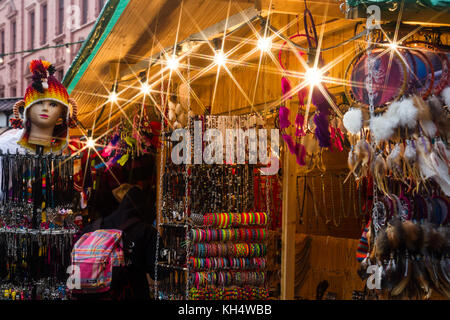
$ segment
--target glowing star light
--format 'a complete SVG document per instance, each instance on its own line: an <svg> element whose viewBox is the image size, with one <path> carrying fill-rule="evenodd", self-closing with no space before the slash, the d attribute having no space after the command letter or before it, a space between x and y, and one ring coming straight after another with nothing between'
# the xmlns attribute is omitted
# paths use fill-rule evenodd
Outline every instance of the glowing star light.
<svg viewBox="0 0 450 320"><path fill-rule="evenodd" d="M395 42L391 42L390 41L389 46L391 49L391 50L395 50L393 51L397 50L398 46L399 45Z"/></svg>
<svg viewBox="0 0 450 320"><path fill-rule="evenodd" d="M118 95L117 93L113 91L113 93L112 91L109 95L109 97L108 101L112 103L116 103L118 100Z"/></svg>
<svg viewBox="0 0 450 320"><path fill-rule="evenodd" d="M141 84L141 93L144 95L148 95L150 92L151 88L149 84L145 82Z"/></svg>
<svg viewBox="0 0 450 320"><path fill-rule="evenodd" d="M167 66L170 70L174 71L178 69L179 67L179 62L176 56L174 55L167 58Z"/></svg>
<svg viewBox="0 0 450 320"><path fill-rule="evenodd" d="M214 59L214 63L219 66L223 66L225 64L226 60L225 54L224 54L222 50L217 50Z"/></svg>
<svg viewBox="0 0 450 320"><path fill-rule="evenodd" d="M272 41L271 38L265 37L260 37L257 44L257 48L263 52L267 52L271 49L272 45Z"/></svg>
<svg viewBox="0 0 450 320"><path fill-rule="evenodd" d="M322 72L318 69L315 67L308 69L305 74L305 80L312 86L316 86L320 84L322 80Z"/></svg>
<svg viewBox="0 0 450 320"><path fill-rule="evenodd" d="M95 141L92 137L88 137L90 138L87 138L86 143L86 147L92 149L95 147Z"/></svg>

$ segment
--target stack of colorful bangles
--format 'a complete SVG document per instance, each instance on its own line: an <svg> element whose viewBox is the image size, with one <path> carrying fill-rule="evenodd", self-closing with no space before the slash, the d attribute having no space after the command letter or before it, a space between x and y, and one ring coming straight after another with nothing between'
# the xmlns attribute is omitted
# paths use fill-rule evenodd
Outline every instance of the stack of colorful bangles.
<svg viewBox="0 0 450 320"><path fill-rule="evenodd" d="M259 243L231 243L197 243L192 246L192 255L199 258L212 257L227 257L246 258L261 257L265 256L267 252L267 248L265 244Z"/></svg>
<svg viewBox="0 0 450 320"><path fill-rule="evenodd" d="M233 228L229 229L190 229L190 240L194 243L198 242L227 241L241 241L246 242L265 241L267 237L267 231L263 228Z"/></svg>
<svg viewBox="0 0 450 320"><path fill-rule="evenodd" d="M217 286L221 287L228 286L242 286L246 285L257 286L264 286L265 282L265 272L251 272L241 271L237 272L233 271L218 271L214 272L195 272L191 273L190 280L191 285L196 288L207 286Z"/></svg>
<svg viewBox="0 0 450 320"><path fill-rule="evenodd" d="M248 213L209 213L204 215L203 220L203 225L206 226L220 228L218 229L224 228L222 229L233 227L259 226L265 226L268 221L266 213L256 212L252 212Z"/></svg>
<svg viewBox="0 0 450 320"><path fill-rule="evenodd" d="M246 287L220 288L215 287L201 288L191 288L189 292L191 300L264 300L268 299L269 294L267 288L246 286Z"/></svg>
<svg viewBox="0 0 450 320"><path fill-rule="evenodd" d="M225 258L221 257L215 258L197 258L191 257L189 261L190 265L190 269L195 271L202 270L259 270L264 270L266 265L266 258Z"/></svg>
<svg viewBox="0 0 450 320"><path fill-rule="evenodd" d="M268 223L267 214L262 212L251 212L247 213L210 213L203 215L197 214L195 223L197 226L189 231L189 238L192 244L190 248L189 265L190 274L189 278L191 299L266 299L268 295L266 287L266 261L267 247L265 243L267 239L267 232L265 228Z"/></svg>

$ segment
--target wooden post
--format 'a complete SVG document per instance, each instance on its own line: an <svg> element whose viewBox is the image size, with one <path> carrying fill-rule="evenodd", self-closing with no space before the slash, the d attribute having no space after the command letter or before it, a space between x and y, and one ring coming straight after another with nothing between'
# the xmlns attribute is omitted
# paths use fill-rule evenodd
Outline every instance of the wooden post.
<svg viewBox="0 0 450 320"><path fill-rule="evenodd" d="M281 270L281 300L293 300L295 292L295 244L296 222L296 181L296 166L295 155L291 154L285 144L283 159L283 189L282 194L283 198L282 213L282 247ZM291 123L294 124L296 114L296 110L291 110L289 118ZM287 129L287 132L293 136L293 126ZM286 105L290 110L290 100L286 100Z"/></svg>

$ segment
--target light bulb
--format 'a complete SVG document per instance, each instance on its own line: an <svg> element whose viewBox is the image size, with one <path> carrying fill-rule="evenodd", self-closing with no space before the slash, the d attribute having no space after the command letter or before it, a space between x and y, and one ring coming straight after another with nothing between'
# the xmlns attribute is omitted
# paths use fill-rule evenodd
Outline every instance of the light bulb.
<svg viewBox="0 0 450 320"><path fill-rule="evenodd" d="M4 61L3 57L0 57L0 64L3 64L4 62Z"/></svg>
<svg viewBox="0 0 450 320"><path fill-rule="evenodd" d="M398 46L399 45L395 42L391 42L390 44L389 42L389 47L393 50L397 50Z"/></svg>
<svg viewBox="0 0 450 320"><path fill-rule="evenodd" d="M174 55L173 55L167 58L167 65L169 69L173 71L177 70L179 66L179 62L176 56Z"/></svg>
<svg viewBox="0 0 450 320"><path fill-rule="evenodd" d="M118 100L118 94L114 91L112 91L109 95L109 102L114 103L116 103Z"/></svg>
<svg viewBox="0 0 450 320"><path fill-rule="evenodd" d="M258 49L262 51L262 52L266 52L270 51L270 50L272 46L272 42L271 38L265 37L260 37L257 44Z"/></svg>
<svg viewBox="0 0 450 320"><path fill-rule="evenodd" d="M88 137L90 138L87 138L86 143L86 147L91 149L95 147L95 141L92 137Z"/></svg>
<svg viewBox="0 0 450 320"><path fill-rule="evenodd" d="M71 53L70 47L68 46L66 46L66 51L67 53Z"/></svg>
<svg viewBox="0 0 450 320"><path fill-rule="evenodd" d="M225 56L222 50L217 50L214 59L215 64L219 66L223 66L225 64L226 60Z"/></svg>
<svg viewBox="0 0 450 320"><path fill-rule="evenodd" d="M315 67L311 68L310 68L306 71L305 76L306 81L312 86L317 86L322 80L322 72Z"/></svg>
<svg viewBox="0 0 450 320"><path fill-rule="evenodd" d="M144 95L148 95L150 92L151 88L149 84L145 82L144 81L141 85L141 93Z"/></svg>

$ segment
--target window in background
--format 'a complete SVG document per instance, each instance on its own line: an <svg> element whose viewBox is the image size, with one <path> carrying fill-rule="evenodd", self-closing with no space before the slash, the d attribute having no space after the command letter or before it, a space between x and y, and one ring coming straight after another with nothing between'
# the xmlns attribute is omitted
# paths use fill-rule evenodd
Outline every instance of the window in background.
<svg viewBox="0 0 450 320"><path fill-rule="evenodd" d="M103 8L105 4L105 0L98 0L97 5L97 15L99 15Z"/></svg>
<svg viewBox="0 0 450 320"><path fill-rule="evenodd" d="M5 32L6 31L2 30L0 32L0 54L2 61L3 59L2 64L4 61L4 56L3 56L5 53Z"/></svg>
<svg viewBox="0 0 450 320"><path fill-rule="evenodd" d="M48 21L48 17L47 4L45 3L41 5L41 26L42 30L41 37L41 42L42 44L46 44L47 42L47 37Z"/></svg>
<svg viewBox="0 0 450 320"><path fill-rule="evenodd" d="M82 25L86 24L88 20L88 0L82 0Z"/></svg>
<svg viewBox="0 0 450 320"><path fill-rule="evenodd" d="M11 97L17 97L17 90L15 86L12 86L11 89Z"/></svg>
<svg viewBox="0 0 450 320"><path fill-rule="evenodd" d="M11 24L11 51L14 52L16 51L16 40L17 36L16 31L17 33L16 26L16 21L12 21ZM11 56L14 57L14 55Z"/></svg>
<svg viewBox="0 0 450 320"><path fill-rule="evenodd" d="M0 112L0 128L3 128L8 127L8 117L4 112Z"/></svg>
<svg viewBox="0 0 450 320"><path fill-rule="evenodd" d="M29 45L29 49L34 49L35 35L35 12L33 11L32 10L29 14L29 23L30 28L29 30L30 34L29 41L30 41Z"/></svg>
<svg viewBox="0 0 450 320"><path fill-rule="evenodd" d="M58 35L62 34L63 33L64 23L64 10L65 12L64 5L64 0L58 0Z"/></svg>

